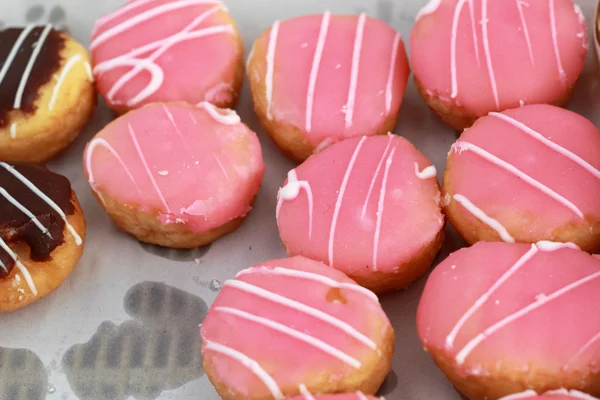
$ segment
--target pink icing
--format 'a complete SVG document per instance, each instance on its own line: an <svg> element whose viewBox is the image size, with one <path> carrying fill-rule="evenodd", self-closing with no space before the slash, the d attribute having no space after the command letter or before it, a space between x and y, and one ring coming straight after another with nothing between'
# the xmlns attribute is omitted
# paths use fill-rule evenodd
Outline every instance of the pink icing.
<svg viewBox="0 0 600 400"><path fill-rule="evenodd" d="M343 274L322 264L300 257L270 261L241 272L235 279L226 282L211 308L201 328L204 361L210 377L226 387L231 392L244 398L281 398L302 393L316 392L318 388L310 387L310 383L326 374L330 381L342 381L353 376L367 359L377 356L378 346L391 328L390 324L374 294L357 285Z"/></svg>
<svg viewBox="0 0 600 400"><path fill-rule="evenodd" d="M493 110L503 110L525 104L558 102L575 83L582 70L587 50L587 38L585 23L571 0L524 1L520 0L493 1L485 0L442 0L440 5L417 20L412 32L410 42L412 67L416 77L426 90L444 100L456 103L474 115L484 115Z"/></svg>
<svg viewBox="0 0 600 400"><path fill-rule="evenodd" d="M472 247L455 252L434 270L427 283L417 313L418 332L424 347L430 352L441 353L454 360L455 366L461 374L476 375L491 373L497 368L497 363L516 371L542 370L545 375L575 372L584 374L600 372L600 319L589 317L600 313L600 262L595 258L569 245L544 242L534 245L479 242Z"/></svg>
<svg viewBox="0 0 600 400"><path fill-rule="evenodd" d="M232 93L224 87L233 83L233 72L230 78L223 78L223 74L234 69L236 60L240 56L236 29L229 21L229 15L220 0L133 0L121 9L98 20L93 30L91 46L94 66L93 70L99 90L110 105L136 108L148 103L160 101L185 101L192 104L204 100L231 100Z"/></svg>
<svg viewBox="0 0 600 400"><path fill-rule="evenodd" d="M137 206L141 211L150 212L158 211L162 223L185 223L192 231L205 232L247 214L250 210L249 202L258 191L264 172L261 149L256 135L240 122L234 111L220 110L208 103L201 103L199 107L177 104L165 105L161 104L151 105L129 113L119 118L105 128L88 144L84 157L85 170L92 187L101 196L100 191L121 203Z"/></svg>
<svg viewBox="0 0 600 400"><path fill-rule="evenodd" d="M432 164L406 140L397 136L383 136L355 138L336 144L313 156L293 171L294 180L289 179L279 193L278 208L278 224L282 240L290 254L299 254L328 264L356 277L367 277L374 271L393 273L402 264L412 259L417 252L434 240L445 223L439 205L440 195L435 175L423 175L419 172L427 169ZM303 190L291 191L301 181Z"/></svg>
<svg viewBox="0 0 600 400"><path fill-rule="evenodd" d="M531 105L482 118L462 135L450 155L452 166L445 176L444 190L451 190L448 197L452 202L464 197L514 236L533 238L533 241L551 237L556 230L571 226L587 226L588 220L600 222L600 206L596 200L600 197L600 133L590 121L574 113L557 107L545 105ZM474 224L480 221L468 208L463 207L459 209L466 220Z"/></svg>
<svg viewBox="0 0 600 400"><path fill-rule="evenodd" d="M293 125L305 133L308 141L315 147L328 139L334 142L347 138L376 132L388 117L398 113L408 78L409 68L403 44L399 34L383 22L365 16L339 16L326 14L300 17L276 23L273 28L259 38L256 44L266 49L267 71L257 72L265 82L267 90L266 97L269 104L267 117Z"/></svg>
<svg viewBox="0 0 600 400"><path fill-rule="evenodd" d="M573 390L569 391L565 389L561 389L557 390L551 391L539 396L538 394L531 390L524 392L504 397L499 400L598 400L597 398L581 392Z"/></svg>
<svg viewBox="0 0 600 400"><path fill-rule="evenodd" d="M317 395L313 395L308 392L303 393L305 394L295 397L294 397L289 400L379 400L385 400L385 399L372 396L367 396L360 392L349 394L325 395L321 396Z"/></svg>

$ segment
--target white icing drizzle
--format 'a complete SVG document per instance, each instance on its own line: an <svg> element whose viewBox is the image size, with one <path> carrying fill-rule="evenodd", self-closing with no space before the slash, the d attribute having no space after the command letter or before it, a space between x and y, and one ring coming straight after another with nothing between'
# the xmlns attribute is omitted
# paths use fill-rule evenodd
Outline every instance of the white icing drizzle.
<svg viewBox="0 0 600 400"><path fill-rule="evenodd" d="M283 202L295 200L300 195L300 190L304 190L307 196L309 212L309 226L308 233L309 241L312 237L313 213L313 195L311 186L308 181L299 181L295 169L293 169L288 172L288 181L286 185L278 191L278 202L276 210L276 218L278 221L281 207Z"/></svg>
<svg viewBox="0 0 600 400"><path fill-rule="evenodd" d="M21 32L19 36L15 42L0 71L0 84L1 84L13 62L23 43L26 39L29 34L34 27L34 25L27 25Z"/></svg>
<svg viewBox="0 0 600 400"><path fill-rule="evenodd" d="M20 211L28 217L29 217L32 222L36 225L41 232L50 238L52 237L48 229L41 224L37 217L19 202L2 187L0 187L0 194L9 202Z"/></svg>
<svg viewBox="0 0 600 400"><path fill-rule="evenodd" d="M570 365L580 357L589 349L595 344L600 342L600 332L599 332L583 345L569 360L565 365L564 370L566 371L568 370Z"/></svg>
<svg viewBox="0 0 600 400"><path fill-rule="evenodd" d="M437 175L437 171L434 165L429 166L424 169L422 170L424 171L419 171L419 166L417 162L415 162L414 165L415 173L418 178L423 180L428 179L435 178Z"/></svg>
<svg viewBox="0 0 600 400"><path fill-rule="evenodd" d="M0 162L0 166L4 168L16 178L22 182L22 183L42 200L56 212L63 220L68 230L74 238L75 242L78 246L82 244L82 239L70 223L69 223L65 214L58 205L24 176L19 172L11 166L4 162Z"/></svg>
<svg viewBox="0 0 600 400"><path fill-rule="evenodd" d="M364 28L366 21L366 14L362 12L358 19L353 51L350 84L347 102L345 108L346 112L345 117L345 127L348 128L352 126L357 91L357 87L361 53L362 49Z"/></svg>
<svg viewBox="0 0 600 400"><path fill-rule="evenodd" d="M317 154L321 152L331 145L332 143L333 145L333 141L330 137L326 138L315 148L313 154Z"/></svg>
<svg viewBox="0 0 600 400"><path fill-rule="evenodd" d="M396 149L396 147L394 147L391 152L386 161L386 162L378 203L378 207L376 215L377 216L376 227L374 235L373 254L373 271L377 271L378 267L377 263L381 229L382 222L384 210L384 206L387 186L389 171L391 167Z"/></svg>
<svg viewBox="0 0 600 400"><path fill-rule="evenodd" d="M377 178L385 160L387 156L388 151L392 143L393 136L388 134L388 142L381 157L374 174L370 184L364 204L362 209L361 216L362 220L366 214L367 209L370 198Z"/></svg>
<svg viewBox="0 0 600 400"><path fill-rule="evenodd" d="M133 143L137 153L151 182L156 192L167 212L170 214L171 210L164 197L150 169L143 153L140 146L135 133L131 125L132 124L128 124L128 129Z"/></svg>
<svg viewBox="0 0 600 400"><path fill-rule="evenodd" d="M334 244L336 228L343 199L349 178L357 158L366 138L364 135L360 140L350 160L341 185L336 202L333 215L330 232L328 246L328 256L329 264L332 268L334 265Z"/></svg>
<svg viewBox="0 0 600 400"><path fill-rule="evenodd" d="M476 30L474 11L473 4L473 0L459 0L454 12L451 36L451 73L452 89L451 96L453 99L457 97L458 93L457 70L457 49L456 51L458 36L458 27L463 6L468 2L471 19L473 41L476 58L478 67L480 64L478 42L478 38Z"/></svg>
<svg viewBox="0 0 600 400"><path fill-rule="evenodd" d="M547 186L536 180L519 169L496 156L477 146L471 143L463 141L457 141L453 146L454 150L459 152L466 151L470 151L499 167L508 171L527 183L563 205L575 213L579 218L584 218L583 213L574 204L564 197L554 191Z"/></svg>
<svg viewBox="0 0 600 400"><path fill-rule="evenodd" d="M182 133L179 128L175 121L174 117L165 104L162 104L162 108L170 122L173 127L181 140L185 146L185 140Z"/></svg>
<svg viewBox="0 0 600 400"><path fill-rule="evenodd" d="M569 390L562 388L561 389L553 390L545 393L551 395L555 394L567 396L570 396L577 399L586 400L598 400L598 398L592 396L582 392L575 390Z"/></svg>
<svg viewBox="0 0 600 400"><path fill-rule="evenodd" d="M429 0L429 1L426 5L421 8L416 17L416 18L415 22L420 20L423 17L434 13L439 8L441 4L441 0Z"/></svg>
<svg viewBox="0 0 600 400"><path fill-rule="evenodd" d="M531 39L529 34L528 27L522 6L525 4L523 0L515 0L516 4L519 14L524 35L528 49L530 60L532 65L535 65Z"/></svg>
<svg viewBox="0 0 600 400"><path fill-rule="evenodd" d="M304 384L302 384L298 386L301 394L305 400L316 400L308 390Z"/></svg>
<svg viewBox="0 0 600 400"><path fill-rule="evenodd" d="M236 125L242 122L235 110L227 109L219 109L211 103L206 101L204 101L197 104L198 107L203 109L216 121L222 124L227 125Z"/></svg>
<svg viewBox="0 0 600 400"><path fill-rule="evenodd" d="M331 15L329 11L326 11L323 15L313 60L309 79L309 83L307 95L305 129L307 133L311 132L312 124L312 118L314 95L322 55L325 45Z"/></svg>
<svg viewBox="0 0 600 400"><path fill-rule="evenodd" d="M219 166L219 167L226 178L228 180L230 180L230 177L221 161L221 160L215 153L214 156Z"/></svg>
<svg viewBox="0 0 600 400"><path fill-rule="evenodd" d="M38 294L37 289L29 272L25 265L22 264L15 253L10 248L2 238L0 238L0 246L14 261L16 266L20 271L22 273L29 288L35 297ZM2 267L6 272L7 270L3 263Z"/></svg>
<svg viewBox="0 0 600 400"><path fill-rule="evenodd" d="M376 344L369 338L347 323L320 310L299 302L269 291L260 287L238 280L228 280L222 285L225 287L235 288L250 294L252 294L275 303L295 310L311 316L339 329L367 346L373 350L377 349Z"/></svg>
<svg viewBox="0 0 600 400"><path fill-rule="evenodd" d="M555 17L554 0L549 0L549 6L551 29L552 38L554 49L554 53L556 58L559 75L560 80L564 85L566 82L566 75L562 63L559 47L557 35L557 30Z"/></svg>
<svg viewBox="0 0 600 400"><path fill-rule="evenodd" d="M390 115L389 114L391 109L393 93L393 88L394 78L396 67L397 62L398 48L400 43L401 37L400 33L396 33L394 38L391 59L389 72L386 87L385 100L386 110L386 114Z"/></svg>
<svg viewBox="0 0 600 400"><path fill-rule="evenodd" d="M239 362L253 372L265 385L268 388L275 400L282 400L285 398L276 382L260 365L257 361L240 352L229 347L209 340L204 339L205 349L213 351L229 357Z"/></svg>
<svg viewBox="0 0 600 400"><path fill-rule="evenodd" d="M581 250L576 244L568 242L567 243L563 243L547 241L540 241L535 244L541 251L550 252L558 251L559 250L566 249Z"/></svg>
<svg viewBox="0 0 600 400"><path fill-rule="evenodd" d="M493 112L488 115L496 117L508 123L537 140L543 144L581 166L597 178L600 179L600 170L599 170L577 155L569 150L548 139L540 133L519 121L505 114Z"/></svg>
<svg viewBox="0 0 600 400"><path fill-rule="evenodd" d="M10 127L10 134L11 138L15 139L17 132L17 123L15 122L13 122Z"/></svg>
<svg viewBox="0 0 600 400"><path fill-rule="evenodd" d="M486 339L494 333L508 325L512 322L524 316L563 295L595 279L600 278L600 271L599 271L565 286L547 296L539 296L536 301L497 322L497 323L486 329L471 340L465 346L457 355L455 360L459 365L463 364L465 360L474 349L478 346Z"/></svg>
<svg viewBox="0 0 600 400"><path fill-rule="evenodd" d="M89 62L88 61L84 61L84 67L89 81L93 83L94 79L92 68Z"/></svg>
<svg viewBox="0 0 600 400"><path fill-rule="evenodd" d="M524 399L537 396L537 393L533 390L528 390L523 392L522 392L503 397L499 400L517 400Z"/></svg>
<svg viewBox="0 0 600 400"><path fill-rule="evenodd" d="M350 366L356 369L360 368L362 364L360 361L337 348L326 343L321 340L307 334L291 328L275 321L246 312L238 309L227 307L216 307L215 311L232 315L242 319L256 323L289 336L314 347L340 360Z"/></svg>
<svg viewBox="0 0 600 400"><path fill-rule="evenodd" d="M493 66L488 35L488 28L489 20L487 14L487 4L488 0L482 0L482 19L481 23L482 27L482 38L485 56L486 56L486 59L492 92L496 106L499 110L500 106L497 87Z"/></svg>
<svg viewBox="0 0 600 400"><path fill-rule="evenodd" d="M500 237L504 242L511 243L515 243L515 240L501 223L495 219L487 215L484 211L479 208L463 195L459 194L455 194L453 197L455 201L465 208L466 210L482 222L497 232Z"/></svg>
<svg viewBox="0 0 600 400"><path fill-rule="evenodd" d="M269 39L267 54L266 65L267 66L265 79L266 95L267 107L266 112L266 116L269 121L273 119L271 111L272 106L273 86L274 65L280 22L278 19L273 25L270 32Z"/></svg>
<svg viewBox="0 0 600 400"><path fill-rule="evenodd" d="M367 398L362 392L358 391L359 392L356 392L357 399L360 400L368 400Z"/></svg>
<svg viewBox="0 0 600 400"><path fill-rule="evenodd" d="M63 84L66 77L70 71L76 64L82 60L81 54L76 54L69 59L60 74L52 93L51 99L48 105L48 109L51 110L53 109L55 103L60 89Z"/></svg>
<svg viewBox="0 0 600 400"><path fill-rule="evenodd" d="M262 267L254 267L242 271L237 274L236 277L258 273L262 274L283 276L309 280L321 283L333 288L350 290L365 295L375 302L379 304L379 298L371 291L354 283L347 283L339 282L331 278L319 274L279 267L272 268Z"/></svg>
<svg viewBox="0 0 600 400"><path fill-rule="evenodd" d="M39 38L31 55L27 65L23 73L17 92L15 96L15 100L13 108L18 109L20 108L23 94L30 75L33 69L33 67L45 42L47 37L52 29L52 25L46 25Z"/></svg>

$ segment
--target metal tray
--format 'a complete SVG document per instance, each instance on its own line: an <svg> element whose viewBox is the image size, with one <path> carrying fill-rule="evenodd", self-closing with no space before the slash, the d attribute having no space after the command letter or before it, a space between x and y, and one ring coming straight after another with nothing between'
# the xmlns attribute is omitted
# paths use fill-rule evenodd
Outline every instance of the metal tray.
<svg viewBox="0 0 600 400"><path fill-rule="evenodd" d="M265 260L286 256L278 235L275 218L276 192L293 164L280 153L266 136L252 110L247 84L237 110L243 121L258 133L262 142L267 172L253 211L237 231L204 248L191 251L168 250L141 244L117 229L92 196L84 175L81 158L84 146L114 115L102 104L76 142L61 156L49 164L49 168L70 178L82 204L88 224L88 236L84 255L73 273L56 293L18 312L0 316L0 400L77 399L87 400L166 399L219 399L202 370L198 328L223 281L234 276L237 271ZM379 392L390 400L454 400L461 399L420 345L415 328L416 307L426 278L422 278L407 290L384 296L381 301L397 332L397 342L392 372ZM226 4L237 21L249 50L254 39L275 20L328 10L336 13L358 13L364 11L389 23L408 39L416 14L427 0L225 0ZM89 44L90 31L96 18L122 5L126 0L0 0L0 26L49 22L69 30L72 35L85 44ZM425 105L411 82L406 93L396 133L409 138L436 166L441 178L447 153L456 138L456 133L442 124ZM598 85L600 76L592 44L585 71L568 107L600 124ZM448 236L438 260L465 244L448 226ZM595 15L595 0L577 0L592 28Z"/></svg>

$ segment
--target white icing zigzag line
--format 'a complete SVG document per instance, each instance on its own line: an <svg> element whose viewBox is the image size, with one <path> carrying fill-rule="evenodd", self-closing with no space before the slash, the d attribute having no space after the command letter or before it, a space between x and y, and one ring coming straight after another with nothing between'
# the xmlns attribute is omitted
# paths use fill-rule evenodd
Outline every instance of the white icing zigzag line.
<svg viewBox="0 0 600 400"><path fill-rule="evenodd" d="M379 304L379 299L374 293L369 290L354 283L347 283L339 282L331 278L319 274L279 267L272 268L262 267L255 267L240 271L235 278L246 275L250 275L256 273L271 275L276 275L309 280L321 283L333 288L350 290L365 295L375 302Z"/></svg>
<svg viewBox="0 0 600 400"><path fill-rule="evenodd" d="M360 392L356 392L357 399L360 400L368 400L366 396L361 392L359 391Z"/></svg>
<svg viewBox="0 0 600 400"><path fill-rule="evenodd" d="M171 210L158 186L156 181L149 167L139 144L135 133L130 123L128 127L131 138L140 159L151 182L156 192L167 212L171 214Z"/></svg>
<svg viewBox="0 0 600 400"><path fill-rule="evenodd" d="M185 140L182 133L179 128L175 121L174 117L165 104L162 104L163 111L164 111L168 119L178 135L184 146L185 147L187 147L186 144Z"/></svg>
<svg viewBox="0 0 600 400"><path fill-rule="evenodd" d="M415 22L419 21L422 17L432 14L438 9L441 3L441 0L429 0L429 1L426 5L421 8L416 17Z"/></svg>
<svg viewBox="0 0 600 400"><path fill-rule="evenodd" d="M460 194L455 194L453 197L455 201L465 208L465 209L482 222L497 232L500 237L504 242L511 243L515 243L515 240L510 234L507 230L500 222L493 218L488 216L485 212L472 203L469 199L464 196Z"/></svg>
<svg viewBox="0 0 600 400"><path fill-rule="evenodd" d="M330 12L326 11L323 15L314 56L310 74L308 91L307 95L306 114L305 129L307 133L311 132L312 124L312 118L314 95L319 69L327 35L330 19Z"/></svg>
<svg viewBox="0 0 600 400"><path fill-rule="evenodd" d="M522 179L522 180L568 208L581 218L584 218L583 213L571 202L545 185L525 173L514 166L481 148L471 143L462 141L457 141L453 146L454 150L459 152L466 151L471 151L479 156Z"/></svg>
<svg viewBox="0 0 600 400"><path fill-rule="evenodd" d="M299 181L295 170L293 169L288 172L288 184L279 190L278 197L278 202L276 210L276 218L278 221L281 207L284 201L292 201L298 197L301 189L305 191L307 195L309 214L309 224L308 235L309 241L312 237L313 213L313 205L314 207L312 189L308 181Z"/></svg>
<svg viewBox="0 0 600 400"><path fill-rule="evenodd" d="M459 0L455 9L452 28L451 37L451 73L452 89L451 96L453 99L457 97L458 93L457 70L456 50L458 37L458 26L463 6L468 2L471 19L473 42L478 67L480 64L478 42L478 38L476 30L473 4L473 0Z"/></svg>
<svg viewBox="0 0 600 400"><path fill-rule="evenodd" d="M449 349L453 348L454 342L458 334L467 321L474 315L503 284L537 254L539 250L535 244L530 247L530 249L522 256L481 296L474 303L461 318L460 318L446 338L446 347Z"/></svg>
<svg viewBox="0 0 600 400"><path fill-rule="evenodd" d="M528 49L530 60L532 65L536 65L535 64L533 53L532 44L529 33L527 24L523 10L522 6L528 4L521 0L515 0L518 10L524 35Z"/></svg>
<svg viewBox="0 0 600 400"><path fill-rule="evenodd" d="M81 62L82 58L81 54L76 54L70 58L67 62L60 75L55 86L54 86L52 94L51 99L48 105L48 109L51 110L53 109L55 103L60 89L63 84L66 77L70 71L75 65L76 63Z"/></svg>
<svg viewBox="0 0 600 400"><path fill-rule="evenodd" d="M362 209L361 216L362 220L366 214L367 209L370 198L377 178L385 160L389 149L392 143L393 136L389 134L388 138L388 142L381 157L374 174L370 184L364 204Z"/></svg>
<svg viewBox="0 0 600 400"><path fill-rule="evenodd" d="M24 71L16 94L13 109L19 109L21 105L22 98L27 82L32 71L35 63L40 52L43 47L47 37L52 29L52 25L47 25L40 35L40 36L31 55L27 65Z"/></svg>
<svg viewBox="0 0 600 400"><path fill-rule="evenodd" d="M554 50L555 55L559 74L560 81L564 86L566 83L566 77L565 72L563 68L559 47L557 35L557 29L556 24L554 4L554 0L549 0L549 7L551 27L551 31Z"/></svg>
<svg viewBox="0 0 600 400"><path fill-rule="evenodd" d="M391 58L391 63L386 86L385 100L386 108L386 114L390 115L389 114L391 109L393 92L393 86L398 53L398 48L400 43L401 37L400 33L396 33L393 43L393 46Z"/></svg>
<svg viewBox="0 0 600 400"><path fill-rule="evenodd" d="M394 147L386 161L386 165L385 168L379 197L377 215L376 213L377 218L376 227L374 235L373 256L373 271L378 271L377 263L381 229L387 185L389 171L391 167L396 149L396 147Z"/></svg>
<svg viewBox="0 0 600 400"><path fill-rule="evenodd" d="M533 397L537 397L537 393L533 390L528 390L523 392L503 397L499 400L519 400L528 398Z"/></svg>
<svg viewBox="0 0 600 400"><path fill-rule="evenodd" d="M494 73L489 42L488 33L488 28L489 20L487 17L487 4L488 0L482 0L482 38L486 59L492 92L495 102L497 108L500 108L497 86Z"/></svg>
<svg viewBox="0 0 600 400"><path fill-rule="evenodd" d="M27 25L23 30L15 42L0 71L0 84L1 84L12 64L23 43L26 39L29 34L34 27L34 25Z"/></svg>
<svg viewBox="0 0 600 400"><path fill-rule="evenodd" d="M204 109L214 120L222 124L227 125L236 125L242 122L235 110L227 109L219 109L211 103L206 101L203 101L199 103L198 102L197 107ZM223 113L219 112L222 111Z"/></svg>
<svg viewBox="0 0 600 400"><path fill-rule="evenodd" d="M419 171L419 166L417 162L414 162L415 175L420 179L424 180L433 178L437 176L437 171L434 165L429 166L425 168L421 171Z"/></svg>
<svg viewBox="0 0 600 400"><path fill-rule="evenodd" d="M360 368L362 364L360 361L344 352L312 336L297 330L293 329L275 321L246 312L238 309L227 307L216 307L215 311L233 315L242 319L256 323L289 336L314 347L324 352L356 369Z"/></svg>
<svg viewBox="0 0 600 400"><path fill-rule="evenodd" d="M355 39L352 59L351 76L348 98L345 108L345 127L350 128L353 123L353 118L357 91L358 77L360 66L360 62L363 40L363 35L366 22L366 14L362 13L359 17L358 20Z"/></svg>
<svg viewBox="0 0 600 400"><path fill-rule="evenodd" d="M68 230L72 235L77 245L81 245L83 240L68 221L66 216L59 206L51 199L24 176L19 172L11 166L4 162L0 162L0 166L4 168L25 185L29 189L35 194L56 212L63 220Z"/></svg>
<svg viewBox="0 0 600 400"><path fill-rule="evenodd" d="M300 392L304 399L307 400L316 400L308 390L304 384L301 384L299 387Z"/></svg>
<svg viewBox="0 0 600 400"><path fill-rule="evenodd" d="M272 106L273 86L274 64L275 60L275 56L277 44L280 21L275 21L270 31L268 47L266 64L267 64L265 80L266 94L267 109L266 110L266 116L269 121L273 119L271 111Z"/></svg>
<svg viewBox="0 0 600 400"><path fill-rule="evenodd" d="M28 270L19 260L17 256L1 237L0 240L0 247L14 260L15 264L20 271L23 275L29 288L35 297L38 293L34 282ZM6 272L7 270L6 268L2 263L2 267Z"/></svg>
<svg viewBox="0 0 600 400"><path fill-rule="evenodd" d="M29 217L32 222L36 225L41 232L50 238L52 238L51 234L47 228L43 226L36 216L20 203L4 189L5 188L0 187L0 194L9 202L15 207L28 217Z"/></svg>
<svg viewBox="0 0 600 400"><path fill-rule="evenodd" d="M493 112L490 115L498 118L514 126L535 139L581 166L597 178L600 179L600 171L594 167L582 158L565 148L550 140L538 132L532 129L519 121L504 114Z"/></svg>
<svg viewBox="0 0 600 400"><path fill-rule="evenodd" d="M595 279L600 278L600 272L596 272L586 277L567 285L547 296L540 297L534 302L501 320L485 330L470 341L465 346L456 356L456 361L459 365L463 364L465 360L473 350L483 342L487 338L499 330L516 320L543 306L547 303Z"/></svg>
<svg viewBox="0 0 600 400"><path fill-rule="evenodd" d="M369 338L347 323L320 310L299 302L269 291L260 287L238 280L228 280L222 286L235 288L244 292L255 295L270 301L306 314L336 327L367 346L373 350L377 349L376 344Z"/></svg>
<svg viewBox="0 0 600 400"><path fill-rule="evenodd" d="M559 389L546 392L546 394L553 395L553 394L557 394L565 396L569 396L573 397L577 399L586 400L598 400L598 398L592 396L582 392L575 390L569 390L562 388L563 389Z"/></svg>
<svg viewBox="0 0 600 400"><path fill-rule="evenodd" d="M343 199L348 182L349 178L357 158L361 148L366 139L367 138L363 136L360 140L349 162L349 164L344 176L338 195L335 206L331 226L329 238L328 249L328 253L329 265L333 268L334 254L334 244L336 228Z"/></svg>
<svg viewBox="0 0 600 400"><path fill-rule="evenodd" d="M206 350L211 350L234 359L252 371L265 385L268 388L275 400L282 400L285 398L282 393L281 390L273 378L261 367L257 361L238 351L224 345L205 339L204 341Z"/></svg>
<svg viewBox="0 0 600 400"><path fill-rule="evenodd" d="M600 342L600 332L593 337L577 351L573 357L568 361L564 368L565 371L569 369L569 366L589 349L593 345L598 342Z"/></svg>

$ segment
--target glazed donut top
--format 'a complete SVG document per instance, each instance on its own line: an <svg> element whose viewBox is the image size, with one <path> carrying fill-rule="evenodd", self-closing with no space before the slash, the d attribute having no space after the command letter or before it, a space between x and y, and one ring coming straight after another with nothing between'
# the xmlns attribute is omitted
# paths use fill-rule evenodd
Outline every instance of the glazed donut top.
<svg viewBox="0 0 600 400"><path fill-rule="evenodd" d="M412 68L417 79L430 95L434 95L463 107L480 116L492 110L499 111L525 104L546 103L566 96L582 71L587 49L587 37L584 17L579 7L570 0L538 0L534 1L514 0L493 1L487 0L432 0L418 15L410 40Z"/></svg>
<svg viewBox="0 0 600 400"><path fill-rule="evenodd" d="M503 397L503 398L499 400L598 400L597 398L581 392L574 390L559 389L547 392L542 395L538 395L535 391L529 390L524 392Z"/></svg>
<svg viewBox="0 0 600 400"><path fill-rule="evenodd" d="M261 36L254 45L266 50L266 67L247 71L251 79L256 74L264 75L267 106L266 115L269 120L283 121L296 127L305 134L311 144L316 148L327 139L334 142L350 137L376 131L381 128L385 119L398 113L409 73L409 69L404 47L400 34L382 21L368 17L364 14L353 16L332 15L327 12L322 15L303 16L283 21L276 21L270 30ZM253 54L249 59L249 65L252 65Z"/></svg>
<svg viewBox="0 0 600 400"><path fill-rule="evenodd" d="M323 395L314 395L309 392L305 387L301 387L301 395L296 397L291 398L290 400L386 400L382 397L377 398L373 396L368 396L360 392L349 394Z"/></svg>
<svg viewBox="0 0 600 400"><path fill-rule="evenodd" d="M225 68L237 68L235 62L241 50L235 41L236 30L221 0L134 0L116 11L98 20L93 28L91 46L94 67L93 71L99 90L109 104L136 108L148 103L162 101L185 101L193 105L203 100L214 101L219 94L228 93L228 88L206 86L215 85Z"/></svg>
<svg viewBox="0 0 600 400"><path fill-rule="evenodd" d="M479 242L473 246L453 253L434 270L426 285L417 313L419 335L426 349L444 353L463 374L481 375L497 369L499 360L510 368L525 371L532 368L550 373L571 372L583 375L600 370L600 319L591 317L600 314L600 259L577 249L576 245L547 242L541 242L532 245L497 242ZM540 335L540 331L553 333Z"/></svg>
<svg viewBox="0 0 600 400"><path fill-rule="evenodd" d="M0 161L0 279L7 277L16 265L25 277L31 289L35 294L35 288L27 270L10 246L11 243L25 242L30 248L29 259L41 262L48 260L55 249L64 242L64 225L74 237L77 244L81 244L81 238L70 225L67 220L67 215L72 215L75 210L74 206L71 202L72 192L69 181L64 177L39 166L26 164L12 165Z"/></svg>
<svg viewBox="0 0 600 400"><path fill-rule="evenodd" d="M0 31L0 94L0 128L6 126L10 123L8 113L13 110L20 110L26 113L32 113L36 111L35 104L39 90L44 84L48 83L59 68L62 60L60 55L65 43L63 35L49 25L41 27L30 26L23 28L11 28Z"/></svg>

